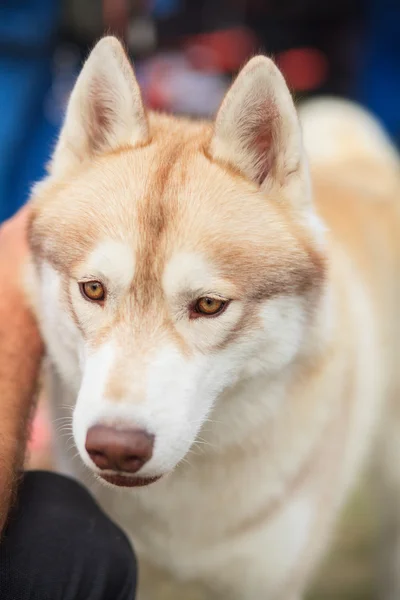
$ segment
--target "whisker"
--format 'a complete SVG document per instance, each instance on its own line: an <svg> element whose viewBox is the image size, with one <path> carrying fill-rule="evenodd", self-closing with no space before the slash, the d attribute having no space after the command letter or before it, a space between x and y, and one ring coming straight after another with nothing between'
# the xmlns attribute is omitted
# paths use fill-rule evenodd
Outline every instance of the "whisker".
<svg viewBox="0 0 400 600"><path fill-rule="evenodd" d="M65 423L67 424L62 424L56 427L55 430L57 432L65 431L67 429L71 431L73 430L72 423Z"/></svg>

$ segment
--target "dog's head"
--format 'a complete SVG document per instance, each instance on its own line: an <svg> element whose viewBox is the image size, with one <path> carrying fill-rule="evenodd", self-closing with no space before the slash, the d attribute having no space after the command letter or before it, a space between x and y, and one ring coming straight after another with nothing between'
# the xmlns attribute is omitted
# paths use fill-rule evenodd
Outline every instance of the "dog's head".
<svg viewBox="0 0 400 600"><path fill-rule="evenodd" d="M34 189L30 239L40 296L40 319L51 359L77 398L73 416L74 441L84 462L109 482L119 485L137 485L151 481L173 469L186 454L223 391L236 384L239 379L259 374L275 377L307 347L308 323L325 278L320 224L314 212L296 111L282 75L270 60L260 56L249 61L227 93L213 124L193 122L146 112L131 65L117 39L105 38L95 46L76 83L46 180Z"/></svg>

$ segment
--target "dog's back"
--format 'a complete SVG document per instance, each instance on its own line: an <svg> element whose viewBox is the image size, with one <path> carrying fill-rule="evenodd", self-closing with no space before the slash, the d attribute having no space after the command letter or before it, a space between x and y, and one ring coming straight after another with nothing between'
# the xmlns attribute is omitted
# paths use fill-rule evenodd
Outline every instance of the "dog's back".
<svg viewBox="0 0 400 600"><path fill-rule="evenodd" d="M386 308L379 307L382 319L388 319L390 333L394 328L394 317L397 305L397 279L394 275L400 263L399 222L400 215L399 158L396 150L377 121L362 108L348 101L337 99L321 99L312 100L301 106L299 111L304 134L304 141L311 168L317 208L331 233L331 241L344 251L378 303L383 302Z"/></svg>
<svg viewBox="0 0 400 600"><path fill-rule="evenodd" d="M400 230L400 211L399 158L396 150L376 120L362 108L348 101L333 99L317 99L306 103L300 109L305 145L313 174L318 207L341 253L345 252L344 263L350 262L354 270L354 278L360 277L374 303L376 315L374 323L364 324L364 327L374 327L377 322L380 328L380 352L382 352L386 383L385 404L378 428L377 443L373 449L373 485L381 502L380 515L382 532L379 556L381 560L381 596L393 600L400 596L400 469L397 462L400 449Z"/></svg>

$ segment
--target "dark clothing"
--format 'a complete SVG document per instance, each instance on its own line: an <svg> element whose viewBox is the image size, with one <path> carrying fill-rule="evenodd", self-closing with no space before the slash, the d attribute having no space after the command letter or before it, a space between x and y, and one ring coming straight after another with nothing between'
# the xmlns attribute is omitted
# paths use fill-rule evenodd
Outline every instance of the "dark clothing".
<svg viewBox="0 0 400 600"><path fill-rule="evenodd" d="M10 517L0 548L0 600L134 600L136 587L136 564L134 554L125 535L101 510L87 491L77 482L53 473L43 472L29 472L24 475L18 495L17 505Z"/></svg>

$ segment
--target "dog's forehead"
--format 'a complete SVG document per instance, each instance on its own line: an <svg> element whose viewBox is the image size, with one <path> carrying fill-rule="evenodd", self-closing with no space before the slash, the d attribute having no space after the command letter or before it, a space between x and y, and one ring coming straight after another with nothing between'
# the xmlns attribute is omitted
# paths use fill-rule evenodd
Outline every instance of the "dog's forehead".
<svg viewBox="0 0 400 600"><path fill-rule="evenodd" d="M108 230L108 235L124 242L126 254L132 253L135 266L133 284L139 299L146 305L157 297L163 289L178 291L187 288L203 290L216 284L216 290L232 292L233 296L260 299L278 293L283 293L304 287L319 267L318 257L312 255L305 239L299 233L285 211L279 208L279 202L270 201L251 186L213 163L202 152L193 152L189 155L175 146L175 152L155 153L146 160L143 155L136 157L134 152L116 157L113 168L116 174L114 186L110 184L110 194L115 194L116 200L113 204L114 217L108 218L104 225ZM101 235L97 243L104 248ZM135 161L143 162L139 167Z"/></svg>
<svg viewBox="0 0 400 600"><path fill-rule="evenodd" d="M125 238L129 236L138 244L154 244L162 239L175 244L186 242L194 244L219 240L239 243L241 237L249 239L259 232L264 238L268 228L273 236L287 227L287 221L275 202L271 203L250 183L215 164L202 152L171 143L163 146L150 147L136 151L129 151L97 164L90 176L83 178L82 187L77 194L85 197L86 204L90 205L99 233L110 231Z"/></svg>
<svg viewBox="0 0 400 600"><path fill-rule="evenodd" d="M196 244L200 239L204 242L219 230L218 237L230 237L231 231L237 241L237 234L246 230L254 212L253 223L258 223L268 209L263 203L259 202L251 207L246 200L246 195L252 193L251 185L241 181L236 181L227 173L208 159L204 152L184 141L179 144L174 140L167 140L162 144L155 142L143 148L122 151L103 157L81 172L63 186L57 184L47 190L47 200L39 204L37 224L45 238L71 238L72 243L67 245L75 256L80 249L85 253L96 243L105 237L128 241L135 247L152 245L153 253L161 240L178 244L183 242Z"/></svg>
<svg viewBox="0 0 400 600"><path fill-rule="evenodd" d="M227 277L256 296L263 295L291 273L295 279L302 280L305 272L313 268L308 251L278 198L268 198L254 185L209 159L201 137L191 135L184 129L156 138L144 148L124 149L99 159L54 194L50 190L49 197L39 208L38 231L37 239L44 240L47 247L46 256L65 271L82 264L99 246L104 248L105 241L111 240L123 243L126 254L132 253L135 269L135 282L146 297L154 294L154 282L161 283L165 269L174 256L190 253L200 255L223 277ZM268 272L274 281L269 281Z"/></svg>

